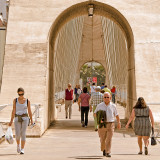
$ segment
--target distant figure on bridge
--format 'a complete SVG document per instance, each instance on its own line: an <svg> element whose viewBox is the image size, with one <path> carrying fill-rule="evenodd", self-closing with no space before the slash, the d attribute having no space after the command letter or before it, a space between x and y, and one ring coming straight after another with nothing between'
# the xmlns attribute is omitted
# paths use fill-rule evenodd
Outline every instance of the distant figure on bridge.
<svg viewBox="0 0 160 160"><path fill-rule="evenodd" d="M95 86L96 88L95 83L91 83L93 84L90 86L90 94L93 95L91 94L95 93Z"/></svg>
<svg viewBox="0 0 160 160"><path fill-rule="evenodd" d="M72 90L71 85L69 82L68 87L65 91L65 110L66 120L68 117L68 109L69 111L69 119L71 119L72 110L73 98L73 88Z"/></svg>
<svg viewBox="0 0 160 160"><path fill-rule="evenodd" d="M103 90L99 91L103 94L106 92Z"/></svg>
<svg viewBox="0 0 160 160"><path fill-rule="evenodd" d="M90 84L87 82L85 87L87 87L87 92L89 95L90 89Z"/></svg>
<svg viewBox="0 0 160 160"><path fill-rule="evenodd" d="M115 103L116 101L115 96L116 98L116 92L117 94L116 89L116 87L114 85L111 90L112 98L112 102Z"/></svg>
<svg viewBox="0 0 160 160"><path fill-rule="evenodd" d="M145 155L148 155L148 149L149 139L151 131L151 124L154 131L154 120L151 109L147 106L145 101L143 97L139 97L137 102L133 109L130 117L126 126L126 129L128 129L128 127L132 120L135 118L134 125L134 131L135 133L138 137L138 142L139 148L140 150L138 154L143 154L142 149L142 139L143 139L145 147L144 148ZM151 122L150 121L151 119Z"/></svg>
<svg viewBox="0 0 160 160"><path fill-rule="evenodd" d="M13 108L11 118L9 125L10 127L12 124L14 118L15 130L15 134L17 145L17 152L21 154L24 154L24 149L26 138L26 130L29 123L28 113L29 115L31 122L31 124L33 124L32 115L30 104L30 101L28 99L24 98L24 89L22 88L18 88L17 92L19 96L19 97L13 100ZM21 140L21 145L20 142L20 138ZM27 111L28 109L28 112Z"/></svg>
<svg viewBox="0 0 160 160"><path fill-rule="evenodd" d="M101 90L105 88L104 82L103 84L102 82L101 89Z"/></svg>
<svg viewBox="0 0 160 160"><path fill-rule="evenodd" d="M79 96L78 103L79 107L79 111L81 111L81 119L82 127L87 127L88 123L88 119L89 105L90 96L87 92L87 88L85 86L83 89L83 93ZM84 114L85 116L85 121L84 118Z"/></svg>
<svg viewBox="0 0 160 160"><path fill-rule="evenodd" d="M97 86L95 89L96 92L92 94L90 104L91 107L93 107L93 114L98 104L101 104L99 103L103 102L103 95L101 92L100 94L101 88L100 86ZM97 123L97 119L95 116L94 119L95 131L99 130L98 129Z"/></svg>
<svg viewBox="0 0 160 160"><path fill-rule="evenodd" d="M79 97L82 92L80 85L78 85L77 93L78 95L78 99Z"/></svg>
<svg viewBox="0 0 160 160"><path fill-rule="evenodd" d="M0 19L3 24L4 24L3 13L1 11L0 15Z"/></svg>
<svg viewBox="0 0 160 160"><path fill-rule="evenodd" d="M111 95L111 92L109 88L108 89L107 85L105 85L103 90L106 92L109 92Z"/></svg>
<svg viewBox="0 0 160 160"><path fill-rule="evenodd" d="M74 96L75 94L74 98L74 102L77 102L78 100L78 95L77 91L78 89L78 85L76 85L76 87L74 89Z"/></svg>
<svg viewBox="0 0 160 160"><path fill-rule="evenodd" d="M98 129L98 133L100 138L101 147L101 151L102 151L104 156L109 157L111 157L110 152L111 154L111 143L114 130L114 126L115 116L117 120L117 128L120 129L121 127L120 119L116 108L116 105L111 102L111 97L110 93L106 92L105 91L103 98L103 102L99 104L94 112L94 116L97 117L97 122L99 122L103 124L104 125L99 125ZM105 118L100 119L98 118L101 118L96 116L97 112L101 112L104 111L106 112L106 121Z"/></svg>

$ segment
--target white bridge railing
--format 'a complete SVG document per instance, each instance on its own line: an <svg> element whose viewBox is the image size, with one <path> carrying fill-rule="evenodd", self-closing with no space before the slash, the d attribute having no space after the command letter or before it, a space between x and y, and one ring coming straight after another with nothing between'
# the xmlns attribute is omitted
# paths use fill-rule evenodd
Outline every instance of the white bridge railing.
<svg viewBox="0 0 160 160"><path fill-rule="evenodd" d="M41 117L40 116L40 112L39 112L41 104L32 104L30 105L35 107L35 108L33 112L32 113L33 121L36 122L37 122L37 118ZM5 135L3 129L1 122L2 123L0 120L0 139ZM0 112L5 108L9 106L12 106L12 104L3 104L5 105L0 105Z"/></svg>
<svg viewBox="0 0 160 160"><path fill-rule="evenodd" d="M146 104L149 105L160 105L160 102L154 103L155 102L150 102Z"/></svg>
<svg viewBox="0 0 160 160"><path fill-rule="evenodd" d="M39 112L41 104L32 104L30 105L35 107L35 109L32 113L32 115L34 118L35 122L37 122L37 118L41 117L40 116L40 112Z"/></svg>
<svg viewBox="0 0 160 160"><path fill-rule="evenodd" d="M55 93L55 103L56 101L55 105L57 110L59 110L59 112L61 112L61 108L62 104L64 101L62 103L62 101L57 103L58 100L64 100L65 95L65 91L63 91Z"/></svg>
<svg viewBox="0 0 160 160"><path fill-rule="evenodd" d="M39 118L39 114L40 112L39 111L41 104L32 104L30 105L35 107L35 109L32 113L32 115L34 118L35 122L37 122L37 118ZM14 106L11 104L3 104L5 105L0 105L0 111L1 111L8 106Z"/></svg>
<svg viewBox="0 0 160 160"><path fill-rule="evenodd" d="M3 104L5 105L0 105L0 111L4 109L4 108L8 106L8 104Z"/></svg>

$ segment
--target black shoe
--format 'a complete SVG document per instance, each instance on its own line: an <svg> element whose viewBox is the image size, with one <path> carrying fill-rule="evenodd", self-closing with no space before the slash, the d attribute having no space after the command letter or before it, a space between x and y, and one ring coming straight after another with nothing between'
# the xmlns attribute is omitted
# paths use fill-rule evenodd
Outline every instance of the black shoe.
<svg viewBox="0 0 160 160"><path fill-rule="evenodd" d="M137 154L142 155L144 153L141 151Z"/></svg>
<svg viewBox="0 0 160 160"><path fill-rule="evenodd" d="M145 155L148 155L148 149L149 148L145 147Z"/></svg>
<svg viewBox="0 0 160 160"><path fill-rule="evenodd" d="M66 119L68 118L67 116Z"/></svg>
<svg viewBox="0 0 160 160"><path fill-rule="evenodd" d="M95 129L95 131L98 131L98 129Z"/></svg>
<svg viewBox="0 0 160 160"><path fill-rule="evenodd" d="M103 154L103 156L106 156L106 153L104 149Z"/></svg>
<svg viewBox="0 0 160 160"><path fill-rule="evenodd" d="M106 153L106 157L110 157L112 156L108 153Z"/></svg>

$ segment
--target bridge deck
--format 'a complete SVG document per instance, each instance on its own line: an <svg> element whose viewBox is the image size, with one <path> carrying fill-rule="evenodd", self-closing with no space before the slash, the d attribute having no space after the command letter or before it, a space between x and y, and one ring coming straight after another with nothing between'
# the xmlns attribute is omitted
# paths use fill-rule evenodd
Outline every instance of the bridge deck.
<svg viewBox="0 0 160 160"><path fill-rule="evenodd" d="M93 120L92 113L89 114L89 124L88 128L82 128L80 124L80 112L78 112L78 105L75 103L73 106L73 115L71 120L64 118L64 105L61 109L62 111L58 113L58 118L57 122L50 127L41 138L27 138L27 142L25 148L25 155L19 155L16 151L16 143L10 146L7 142L3 142L0 146L0 155L1 159L6 160L11 160L9 159L16 160L19 156L25 160L31 160L35 159L42 160L64 160L71 159L69 160L80 159L106 159L106 157L103 157L100 148L99 138L97 132L94 131L93 124ZM123 127L120 131L116 129L113 137L112 148L112 159L117 160L135 160L139 159L143 160L150 160L152 159L157 160L160 158L159 145L155 146L149 146L149 156L141 155L137 155L138 149L137 140L132 130L130 128L127 132ZM125 118L124 117L124 108L117 106L118 110L120 114L121 119Z"/></svg>

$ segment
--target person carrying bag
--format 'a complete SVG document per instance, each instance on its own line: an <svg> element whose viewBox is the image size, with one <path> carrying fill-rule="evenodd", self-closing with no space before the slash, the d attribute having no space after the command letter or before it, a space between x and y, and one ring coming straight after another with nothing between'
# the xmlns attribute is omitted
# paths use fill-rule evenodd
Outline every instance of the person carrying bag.
<svg viewBox="0 0 160 160"><path fill-rule="evenodd" d="M17 152L21 154L24 154L24 149L26 138L26 131L29 121L30 116L31 124L33 124L32 115L31 109L30 102L28 99L24 98L24 89L22 88L18 88L17 92L19 96L19 97L13 100L13 108L11 118L9 125L10 127L12 124L14 118L15 132L15 136L17 144ZM20 145L20 141L21 139L21 143ZM27 116L29 115L29 117Z"/></svg>
<svg viewBox="0 0 160 160"><path fill-rule="evenodd" d="M143 154L142 147L143 143L142 142L142 138L144 142L144 151L145 155L148 155L148 150L149 140L151 132L151 128L154 128L154 120L153 115L151 109L147 105L143 97L139 97L133 109L130 117L127 123L126 128L127 130L128 128L130 123L134 120L134 131L136 136L137 134L138 141L138 145L140 150L138 154L140 155ZM153 129L152 130L153 132Z"/></svg>

